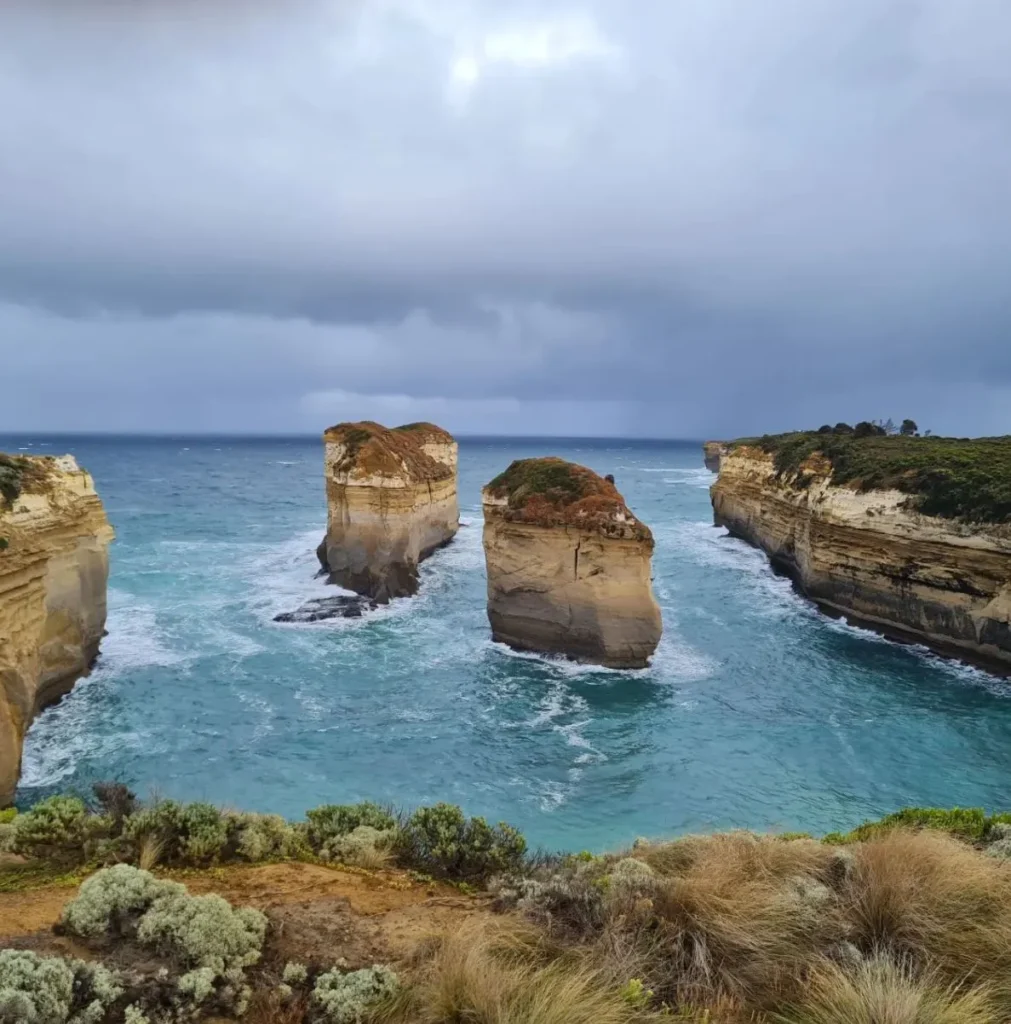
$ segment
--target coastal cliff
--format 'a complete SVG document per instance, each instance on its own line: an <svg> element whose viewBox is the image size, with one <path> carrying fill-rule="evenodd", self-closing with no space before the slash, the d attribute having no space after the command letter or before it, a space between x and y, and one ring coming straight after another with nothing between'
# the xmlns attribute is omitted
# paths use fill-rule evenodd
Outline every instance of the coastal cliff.
<svg viewBox="0 0 1011 1024"><path fill-rule="evenodd" d="M612 483L587 469L555 458L518 460L483 490L484 540L488 582L488 614L494 639L517 649L559 655L616 668L645 667L662 635L661 613L651 589L651 558L654 545L650 530L633 515Z"/></svg>
<svg viewBox="0 0 1011 1024"><path fill-rule="evenodd" d="M808 435L788 435L734 445L722 459L719 476L710 491L716 524L762 549L819 606L896 639L923 643L944 654L959 656L1003 672L1011 672L1011 527L1006 517L1001 460L1006 458L1005 439L935 443L933 439L818 439ZM997 483L989 489L985 476L972 476L976 459L996 475Z"/></svg>
<svg viewBox="0 0 1011 1024"><path fill-rule="evenodd" d="M721 465L721 460L728 450L728 444L718 441L708 441L703 444L704 461L706 468L713 472L718 473Z"/></svg>
<svg viewBox="0 0 1011 1024"><path fill-rule="evenodd" d="M324 434L328 528L317 555L333 583L384 604L394 597L414 595L419 585L418 563L451 540L459 528L457 485L458 444L449 433L431 424L412 424L392 429L370 422L339 424Z"/></svg>
<svg viewBox="0 0 1011 1024"><path fill-rule="evenodd" d="M108 566L107 547L114 537L90 475L79 468L73 458L0 457L0 808L11 802L19 775L24 734L34 717L46 706L56 701L90 670L105 631Z"/></svg>

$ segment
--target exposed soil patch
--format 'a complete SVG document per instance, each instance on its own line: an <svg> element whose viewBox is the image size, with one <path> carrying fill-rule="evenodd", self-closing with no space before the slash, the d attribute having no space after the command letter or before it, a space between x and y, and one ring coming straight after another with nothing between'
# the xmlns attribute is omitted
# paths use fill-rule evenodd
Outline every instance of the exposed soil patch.
<svg viewBox="0 0 1011 1024"><path fill-rule="evenodd" d="M168 872L164 874L182 881L193 894L217 893L234 905L255 907L265 912L271 924L264 952L263 971L280 971L288 961L331 966L342 958L354 969L404 957L425 936L456 927L475 916L491 914L485 899L464 895L450 885L416 882L408 873L396 871L366 872L296 862L255 866L233 866L198 872ZM0 946L92 959L97 955L69 938L55 935L51 928L59 919L64 906L76 895L77 886L49 885L25 891L0 893ZM116 953L99 956L109 966L135 967L139 965L114 963Z"/></svg>

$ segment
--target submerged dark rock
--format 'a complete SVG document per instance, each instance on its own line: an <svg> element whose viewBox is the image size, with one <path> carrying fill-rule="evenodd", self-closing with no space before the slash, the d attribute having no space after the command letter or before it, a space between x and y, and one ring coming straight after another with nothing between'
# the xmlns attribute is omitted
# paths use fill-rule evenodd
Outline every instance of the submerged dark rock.
<svg viewBox="0 0 1011 1024"><path fill-rule="evenodd" d="M359 618L367 611L372 611L379 607L378 602L366 597L355 595L339 595L313 600L308 602L293 612L282 613L274 617L274 622L285 623L312 623L342 618Z"/></svg>

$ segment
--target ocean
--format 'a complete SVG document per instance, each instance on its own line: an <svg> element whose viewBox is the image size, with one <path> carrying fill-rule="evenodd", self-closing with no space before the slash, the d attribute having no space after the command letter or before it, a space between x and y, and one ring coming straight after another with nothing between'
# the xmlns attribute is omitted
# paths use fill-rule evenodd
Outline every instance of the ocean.
<svg viewBox="0 0 1011 1024"><path fill-rule="evenodd" d="M461 530L454 542L423 565L421 593L359 620L299 626L274 624L271 618L329 590L314 575L326 514L319 439L0 437L0 450L73 454L92 472L118 537L112 551L107 637L94 673L36 721L27 738L18 804L108 779L124 780L139 792L295 816L320 803L370 799L408 807L445 800L521 828L535 846L602 851L642 837L738 827L822 832L847 827L906 805L1007 806L1011 765L1011 687L993 676L826 618L772 571L763 555L713 526L700 443L537 439L463 439L460 451ZM491 642L486 616L479 488L515 458L552 453L615 475L618 488L655 534L654 587L664 615L664 636L650 669L618 672L514 653Z"/></svg>

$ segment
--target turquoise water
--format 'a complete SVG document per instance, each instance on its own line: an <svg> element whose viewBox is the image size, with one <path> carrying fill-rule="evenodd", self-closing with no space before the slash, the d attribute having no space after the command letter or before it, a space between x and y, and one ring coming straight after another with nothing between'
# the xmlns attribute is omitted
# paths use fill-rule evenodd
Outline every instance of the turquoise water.
<svg viewBox="0 0 1011 1024"><path fill-rule="evenodd" d="M713 527L699 444L638 442L463 441L459 488L464 526L454 543L425 563L422 594L363 620L311 626L275 626L271 616L324 593L313 554L325 523L321 445L315 440L0 438L0 449L74 453L93 473L119 537L113 551L108 635L95 673L35 723L28 737L19 801L116 777L141 791L294 815L317 803L368 798L408 805L445 800L522 827L536 844L601 849L637 836L737 826L828 831L909 804L1011 806L1011 703L1007 685L975 669L942 662L921 650L895 645L821 616L772 573L762 555ZM486 626L479 487L516 457L555 453L609 473L656 536L655 583L666 632L651 669L620 674L513 654L491 643Z"/></svg>

